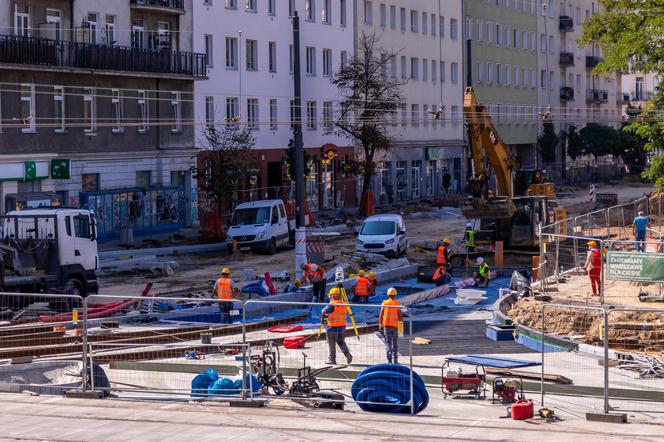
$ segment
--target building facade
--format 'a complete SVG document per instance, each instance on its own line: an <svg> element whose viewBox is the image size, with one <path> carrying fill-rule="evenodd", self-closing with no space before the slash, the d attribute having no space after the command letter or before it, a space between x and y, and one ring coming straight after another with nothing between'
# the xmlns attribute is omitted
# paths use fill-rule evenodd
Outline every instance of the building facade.
<svg viewBox="0 0 664 442"><path fill-rule="evenodd" d="M191 52L192 0L125 0L112 2L96 0L1 0L0 8L0 211L47 204L87 207L96 211L100 237L116 236L123 224L130 223L138 233L172 229L189 224L196 218L195 190L191 185L191 167L194 156L193 101L193 81L205 78L205 55Z"/></svg>
<svg viewBox="0 0 664 442"><path fill-rule="evenodd" d="M622 75L623 108L623 114L629 115L628 108L633 108L637 111L644 108L647 102L651 100L654 96L660 83L660 79L658 75L649 72L631 71L629 73Z"/></svg>
<svg viewBox="0 0 664 442"><path fill-rule="evenodd" d="M538 125L537 110L538 99L537 56L537 0L464 0L464 10L465 22L464 31L465 42L471 44L471 60L465 60L466 66L471 68L473 86L480 103L486 106L502 138L519 160L523 168L535 167L537 155L536 146Z"/></svg>
<svg viewBox="0 0 664 442"><path fill-rule="evenodd" d="M395 116L394 127L389 133L393 147L378 162L378 171L372 185L377 204L436 198L444 194L446 185L449 191L461 191L465 183L463 112L462 1L422 0L415 3L392 0L356 1L355 26L355 42L356 48L363 36L376 36L380 49L386 57L391 57L386 74L403 83L402 88L404 100Z"/></svg>
<svg viewBox="0 0 664 442"><path fill-rule="evenodd" d="M306 197L308 206L312 211L356 206L355 178L344 176L343 163L354 156L352 140L329 133L336 106L336 88L329 82L339 68L353 54L353 0L319 0L259 1L220 0L216 1L197 1L194 7L194 50L207 53L209 81L196 83L195 94L196 141L202 156L210 146L204 129L211 126L221 131L228 123L251 128L255 141L256 163L247 169L246 187L236 198L236 202L279 197L288 200L294 196L286 152L293 137L292 129L294 86L293 79L294 59L292 18L297 11L300 21L300 52L302 75L302 110L304 147L309 159L306 180Z"/></svg>

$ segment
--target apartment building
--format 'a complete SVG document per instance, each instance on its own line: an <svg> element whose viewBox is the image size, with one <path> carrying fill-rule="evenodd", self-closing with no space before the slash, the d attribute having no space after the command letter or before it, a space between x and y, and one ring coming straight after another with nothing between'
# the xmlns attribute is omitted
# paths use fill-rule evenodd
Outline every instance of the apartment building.
<svg viewBox="0 0 664 442"><path fill-rule="evenodd" d="M629 73L622 75L621 81L622 85L623 101L623 113L629 114L628 108L643 109L646 103L654 97L660 82L659 76L650 72L634 71L630 71Z"/></svg>
<svg viewBox="0 0 664 442"><path fill-rule="evenodd" d="M394 127L389 134L394 146L377 162L378 170L372 187L378 204L440 197L449 182L449 191L461 191L465 183L463 112L462 2L445 0L421 0L414 3L392 0L357 1L355 36L356 46L364 34L378 37L378 45L385 56L392 56L387 75L403 82L402 91L405 99L395 117Z"/></svg>
<svg viewBox="0 0 664 442"><path fill-rule="evenodd" d="M206 125L221 130L227 124L245 125L252 129L255 140L256 163L247 168L245 187L236 201L270 198L293 198L293 191L287 159L287 149L293 137L292 127L294 86L293 81L294 59L292 18L296 11L300 19L303 137L305 150L310 160L306 180L306 200L311 211L356 206L355 177L344 175L343 164L354 156L352 140L329 133L338 101L336 88L330 83L331 78L353 53L353 0L272 0L268 1L246 0L200 0L194 4L194 49L207 54L207 74L210 81L197 83L195 89L196 141L204 156L208 141L204 135Z"/></svg>
<svg viewBox="0 0 664 442"><path fill-rule="evenodd" d="M465 42L471 44L471 60L465 60L466 66L471 68L473 86L480 102L486 106L503 139L520 161L523 168L535 167L537 155L536 146L538 126L537 110L538 100L537 12L538 8L537 0L464 0L464 14L465 18L464 35Z"/></svg>
<svg viewBox="0 0 664 442"><path fill-rule="evenodd" d="M196 217L195 191L192 187L190 167L194 156L193 103L193 81L205 78L205 54L191 52L192 0L0 0L0 211L47 205L79 206L95 210L100 237L116 236L123 224L129 223L137 233L171 230L191 223Z"/></svg>
<svg viewBox="0 0 664 442"><path fill-rule="evenodd" d="M582 35L583 22L591 17L598 7L597 2L589 0L539 1L538 8L538 99L540 112L549 112L558 133L572 126L579 130L591 122L609 126L620 127L623 98L620 74L602 75L594 75L592 71L602 60L602 52L596 43L579 48L578 41ZM557 168L571 167L571 162L560 148L556 157Z"/></svg>

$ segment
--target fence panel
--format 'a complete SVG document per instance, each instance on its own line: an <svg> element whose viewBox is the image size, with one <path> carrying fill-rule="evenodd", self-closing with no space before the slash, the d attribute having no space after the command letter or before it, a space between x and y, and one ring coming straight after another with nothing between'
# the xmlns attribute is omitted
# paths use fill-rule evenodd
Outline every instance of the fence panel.
<svg viewBox="0 0 664 442"><path fill-rule="evenodd" d="M0 359L12 360L12 364L0 365L0 391L19 392L24 390L47 394L62 394L65 389L78 389L87 383L88 378L83 362L82 354L84 347L84 319L82 313L83 299L78 295L52 294L0 293L0 320L8 324L0 328Z"/></svg>

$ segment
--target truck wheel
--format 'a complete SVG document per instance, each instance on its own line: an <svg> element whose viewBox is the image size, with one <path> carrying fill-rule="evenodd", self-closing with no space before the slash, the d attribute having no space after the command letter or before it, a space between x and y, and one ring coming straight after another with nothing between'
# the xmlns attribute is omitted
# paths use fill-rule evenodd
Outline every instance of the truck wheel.
<svg viewBox="0 0 664 442"><path fill-rule="evenodd" d="M84 297L86 294L84 286L80 280L76 278L71 278L66 281L64 288L64 293L66 294L80 296Z"/></svg>
<svg viewBox="0 0 664 442"><path fill-rule="evenodd" d="M267 253L271 255L277 254L276 253L277 251L277 247L276 242L274 238L272 238L270 242L270 244L267 250Z"/></svg>

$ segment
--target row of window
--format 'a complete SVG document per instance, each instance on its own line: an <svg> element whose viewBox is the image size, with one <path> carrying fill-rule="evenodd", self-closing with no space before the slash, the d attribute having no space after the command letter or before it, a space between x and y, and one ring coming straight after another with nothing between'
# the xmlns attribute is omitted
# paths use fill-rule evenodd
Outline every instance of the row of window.
<svg viewBox="0 0 664 442"><path fill-rule="evenodd" d="M150 126L150 112L149 108L151 91L138 90L136 96L131 99L124 97L121 89L111 89L100 93L94 88L84 88L82 94L67 93L65 86L53 86L52 92L52 118L40 118L37 113L35 84L21 84L19 97L20 101L20 116L21 132L26 133L37 133L37 121L41 122L38 126L50 128L56 133L64 133L69 129L82 129L84 133L91 134L96 133L99 127L98 114L98 100L103 98L103 103L111 105L111 120L103 122L104 126L109 125L113 134L123 133L128 123L124 116L124 107L126 102L131 101L136 107L137 121L131 124L136 126L139 133L148 133ZM170 94L171 124L171 132L176 133L182 132L182 115L181 92L173 90ZM78 100L82 107L82 114L80 119L66 118L66 103L70 100ZM40 90L40 94L48 93Z"/></svg>
<svg viewBox="0 0 664 442"><path fill-rule="evenodd" d="M493 44L497 47L501 47L517 49L525 51L536 52L536 36L535 32L521 29L500 23L489 22L485 22L479 19L474 19L470 17L466 19L466 39L475 41L480 43Z"/></svg>
<svg viewBox="0 0 664 442"><path fill-rule="evenodd" d="M537 88L537 82L536 73L535 69L531 69L514 65L480 61L475 64L474 80L478 83L482 83L487 85L508 86L528 88Z"/></svg>
<svg viewBox="0 0 664 442"><path fill-rule="evenodd" d="M447 77L446 61L441 61L431 60L424 58L420 61L418 57L411 57L409 64L407 56L400 56L400 71L401 79L406 79L428 81L436 82L437 81L445 82ZM383 76L388 76L388 67L390 71L389 74L392 78L397 78L397 62L395 56L387 63L383 63L381 67ZM449 69L450 81L456 84L459 80L459 64L456 62L450 62Z"/></svg>
<svg viewBox="0 0 664 442"><path fill-rule="evenodd" d="M440 38L445 38L445 17L437 14L414 10L409 11L402 6L399 10L399 28L402 32L406 31L408 25L407 20L409 16L409 27L411 32L416 33L420 33L434 37L439 34ZM365 1L363 7L363 22L367 25L373 25L373 1ZM389 5L389 27L393 30L397 30L397 7L394 5ZM450 18L449 23L449 38L456 41L458 37L458 20L455 18ZM388 27L388 18L387 7L384 3L380 3L379 7L380 19L380 26L384 28Z"/></svg>
<svg viewBox="0 0 664 442"><path fill-rule="evenodd" d="M321 23L326 24L332 24L333 16L332 0L318 0L320 3L320 11ZM316 22L317 8L317 0L304 0L304 19L311 22ZM347 26L347 0L338 0L339 22L340 26ZM245 12L255 13L259 13L258 0L243 0ZM268 15L273 16L277 15L277 0L267 0L266 10ZM223 0L225 9L238 10L238 0ZM288 0L288 16L292 17L296 11L295 0ZM204 5L209 6L213 5L214 0L203 0ZM285 3L284 0L280 0L279 4Z"/></svg>

